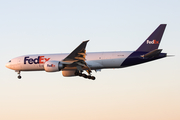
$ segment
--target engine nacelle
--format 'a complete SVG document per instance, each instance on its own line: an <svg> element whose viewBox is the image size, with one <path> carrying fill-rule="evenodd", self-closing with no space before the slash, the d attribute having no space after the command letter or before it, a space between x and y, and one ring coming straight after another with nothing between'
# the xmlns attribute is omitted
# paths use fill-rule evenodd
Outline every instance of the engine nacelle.
<svg viewBox="0 0 180 120"><path fill-rule="evenodd" d="M76 70L63 70L62 73L63 76L65 77L78 76L76 75L75 74Z"/></svg>
<svg viewBox="0 0 180 120"><path fill-rule="evenodd" d="M59 62L61 61L47 61L46 63L45 61L44 68L46 72L52 72L61 71L59 70L63 69L63 67L64 67L62 63Z"/></svg>

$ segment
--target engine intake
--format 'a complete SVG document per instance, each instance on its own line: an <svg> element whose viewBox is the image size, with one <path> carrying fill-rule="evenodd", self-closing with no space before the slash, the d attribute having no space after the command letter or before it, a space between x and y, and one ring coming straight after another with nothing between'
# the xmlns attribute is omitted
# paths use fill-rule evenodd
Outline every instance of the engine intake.
<svg viewBox="0 0 180 120"><path fill-rule="evenodd" d="M61 62L60 64L60 61L47 61L46 63L45 61L44 68L46 72L55 72L59 71L64 68L64 66Z"/></svg>

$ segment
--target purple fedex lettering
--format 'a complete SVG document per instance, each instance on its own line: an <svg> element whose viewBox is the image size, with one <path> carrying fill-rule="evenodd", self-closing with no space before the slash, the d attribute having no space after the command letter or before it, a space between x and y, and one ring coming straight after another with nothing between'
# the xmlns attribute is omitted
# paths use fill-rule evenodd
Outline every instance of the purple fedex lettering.
<svg viewBox="0 0 180 120"><path fill-rule="evenodd" d="M44 56L38 56L38 58L34 58L33 60L33 58L29 58L29 56L25 56L27 57L24 57L24 63L25 65L28 61L28 64L34 64L32 63L37 64L42 64L49 60L51 58L44 58ZM44 60L44 61L43 62L43 60Z"/></svg>
<svg viewBox="0 0 180 120"><path fill-rule="evenodd" d="M29 64L33 64L34 63L34 64L39 64L39 55L38 58L33 59L33 58L29 58L29 56L28 56L24 58L24 64L26 64L26 61L28 61ZM28 59L29 58L29 59Z"/></svg>
<svg viewBox="0 0 180 120"><path fill-rule="evenodd" d="M28 61L29 64L33 64L33 62L34 62L32 58L31 57Z"/></svg>
<svg viewBox="0 0 180 120"><path fill-rule="evenodd" d="M29 61L29 59L26 59L30 57L25 57L24 60L24 64L26 64L26 61Z"/></svg>
<svg viewBox="0 0 180 120"><path fill-rule="evenodd" d="M39 62L40 56L37 56L39 57L34 59L34 64L39 64Z"/></svg>

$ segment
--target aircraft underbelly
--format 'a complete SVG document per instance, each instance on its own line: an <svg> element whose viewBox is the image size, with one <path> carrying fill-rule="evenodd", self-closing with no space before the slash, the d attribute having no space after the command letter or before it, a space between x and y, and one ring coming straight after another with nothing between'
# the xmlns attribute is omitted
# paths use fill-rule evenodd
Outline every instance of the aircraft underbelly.
<svg viewBox="0 0 180 120"><path fill-rule="evenodd" d="M104 68L120 68L122 63L124 62L124 60L133 52L118 52L114 53L104 53L103 55L102 64Z"/></svg>
<svg viewBox="0 0 180 120"><path fill-rule="evenodd" d="M122 58L118 58L116 59L108 59L102 60L102 64L104 68L119 68L124 60L126 59Z"/></svg>
<svg viewBox="0 0 180 120"><path fill-rule="evenodd" d="M24 71L39 71L44 70L44 64L34 64L30 65L26 64L27 65L22 65L22 66L21 70Z"/></svg>

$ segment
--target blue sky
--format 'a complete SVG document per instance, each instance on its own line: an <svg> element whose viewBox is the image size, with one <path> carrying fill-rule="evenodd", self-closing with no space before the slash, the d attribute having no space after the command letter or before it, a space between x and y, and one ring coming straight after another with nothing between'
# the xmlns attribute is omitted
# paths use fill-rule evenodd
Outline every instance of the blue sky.
<svg viewBox="0 0 180 120"><path fill-rule="evenodd" d="M166 120L179 120L180 102L180 79L179 75L180 61L179 53L180 49L179 35L180 31L180 19L179 8L180 2L176 0L169 1L165 0L135 0L137 1L129 0L125 1L117 0L76 0L56 1L38 0L26 1L18 0L16 1L10 0L8 1L1 1L0 8L0 20L1 60L0 69L1 73L0 78L0 119L3 120L60 120L58 119L69 120L75 119L82 120L107 120L112 119L117 120L121 119L128 120L157 120L161 119ZM87 47L87 52L106 51L127 51L136 50L152 32L156 29L158 25L163 23L167 25L160 47L163 51L175 56L132 67L120 69L103 70L97 73L93 72L97 79L93 81L77 77L66 78L62 76L61 72L54 73L38 72L22 72L22 80L17 80L17 73L9 69L5 68L5 64L11 59L15 57L28 54L47 53L66 53L70 52L80 44L83 40L89 40Z"/></svg>

